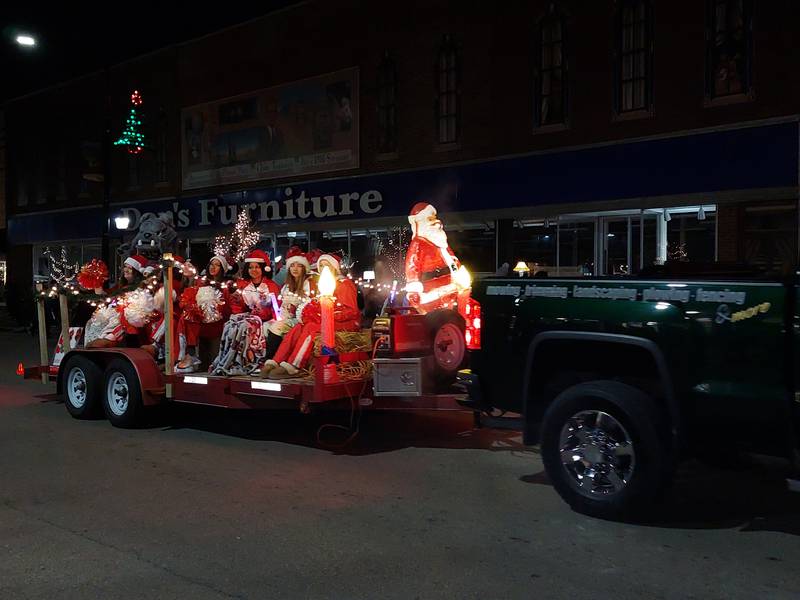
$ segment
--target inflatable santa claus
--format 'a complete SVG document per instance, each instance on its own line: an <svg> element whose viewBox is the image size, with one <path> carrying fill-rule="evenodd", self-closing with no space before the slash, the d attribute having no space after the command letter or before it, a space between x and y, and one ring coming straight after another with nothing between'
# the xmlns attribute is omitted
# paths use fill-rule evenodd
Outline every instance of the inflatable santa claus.
<svg viewBox="0 0 800 600"><path fill-rule="evenodd" d="M419 202L413 206L408 218L413 235L407 251L405 264L406 288L408 303L424 314L440 308L455 308L460 294L468 293L470 285L468 275L461 265L455 254L448 244L446 233L434 207L426 202Z"/></svg>

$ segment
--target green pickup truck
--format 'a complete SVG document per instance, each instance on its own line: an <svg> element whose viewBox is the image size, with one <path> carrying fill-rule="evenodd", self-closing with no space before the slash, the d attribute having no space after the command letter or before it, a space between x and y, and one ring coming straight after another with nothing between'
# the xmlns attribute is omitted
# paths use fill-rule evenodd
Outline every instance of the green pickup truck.
<svg viewBox="0 0 800 600"><path fill-rule="evenodd" d="M579 279L494 277L475 282L472 295L482 306L481 348L470 353L470 369L459 376L469 393L469 406L482 411L504 410L521 414L526 444L540 444L544 466L557 492L577 511L605 518L629 518L647 509L669 485L677 462L699 440L733 447L744 443L754 451L797 458L800 427L800 383L797 369L800 358L798 279L790 283L710 280Z"/></svg>

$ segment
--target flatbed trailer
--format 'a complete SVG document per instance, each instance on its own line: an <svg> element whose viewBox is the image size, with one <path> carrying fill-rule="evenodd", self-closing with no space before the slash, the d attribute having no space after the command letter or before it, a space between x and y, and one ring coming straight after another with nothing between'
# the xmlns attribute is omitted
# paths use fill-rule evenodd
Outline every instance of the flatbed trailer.
<svg viewBox="0 0 800 600"><path fill-rule="evenodd" d="M149 353L140 348L75 348L61 354L53 365L48 358L44 320L39 318L40 365L27 368L20 364L18 374L28 379L55 380L58 394L63 396L68 411L74 418L90 418L104 414L115 426L134 427L140 420L144 408L168 402L203 405L232 409L294 409L307 414L323 409L434 410L474 410L462 407L467 395L454 390L438 394L433 381L427 381L431 357L403 358L376 358L365 352L342 353L334 357L322 356L314 357L314 375L276 381L250 376L222 376L205 373L177 374L173 372L174 352L171 335L165 338L165 362L160 366ZM377 389L370 374L360 378L341 378L330 373L335 363L344 364L366 360L389 375L382 377L382 389ZM59 299L62 320L61 340L71 340L66 297L63 293ZM165 324L168 330L173 319L171 302L164 302ZM164 289L172 290L171 268L165 268ZM171 257L165 256L165 266L171 266ZM40 317L44 300L40 298Z"/></svg>

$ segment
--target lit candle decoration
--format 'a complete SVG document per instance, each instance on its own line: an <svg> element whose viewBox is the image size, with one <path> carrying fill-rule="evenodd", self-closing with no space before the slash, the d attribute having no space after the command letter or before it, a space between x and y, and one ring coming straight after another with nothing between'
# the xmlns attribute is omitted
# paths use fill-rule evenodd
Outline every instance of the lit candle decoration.
<svg viewBox="0 0 800 600"><path fill-rule="evenodd" d="M323 268L318 285L318 289L320 293L321 323L322 342L323 346L332 349L335 347L335 337L333 313L334 303L333 295L336 287L336 280L330 268L326 264Z"/></svg>

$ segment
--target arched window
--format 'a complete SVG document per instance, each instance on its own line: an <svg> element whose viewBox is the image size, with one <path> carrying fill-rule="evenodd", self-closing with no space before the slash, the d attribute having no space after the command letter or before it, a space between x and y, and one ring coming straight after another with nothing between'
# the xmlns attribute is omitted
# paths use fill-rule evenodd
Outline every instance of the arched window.
<svg viewBox="0 0 800 600"><path fill-rule="evenodd" d="M456 45L448 35L446 35L439 49L436 67L436 80L437 98L436 105L437 141L441 144L454 143L458 141L460 134L460 79L461 67Z"/></svg>
<svg viewBox="0 0 800 600"><path fill-rule="evenodd" d="M378 67L377 90L378 134L378 149L381 154L392 153L397 150L397 75L395 63L387 51Z"/></svg>
<svg viewBox="0 0 800 600"><path fill-rule="evenodd" d="M565 49L565 19L557 9L555 3L551 3L546 14L540 20L536 29L534 82L534 122L537 127L567 123L568 93L567 64Z"/></svg>

